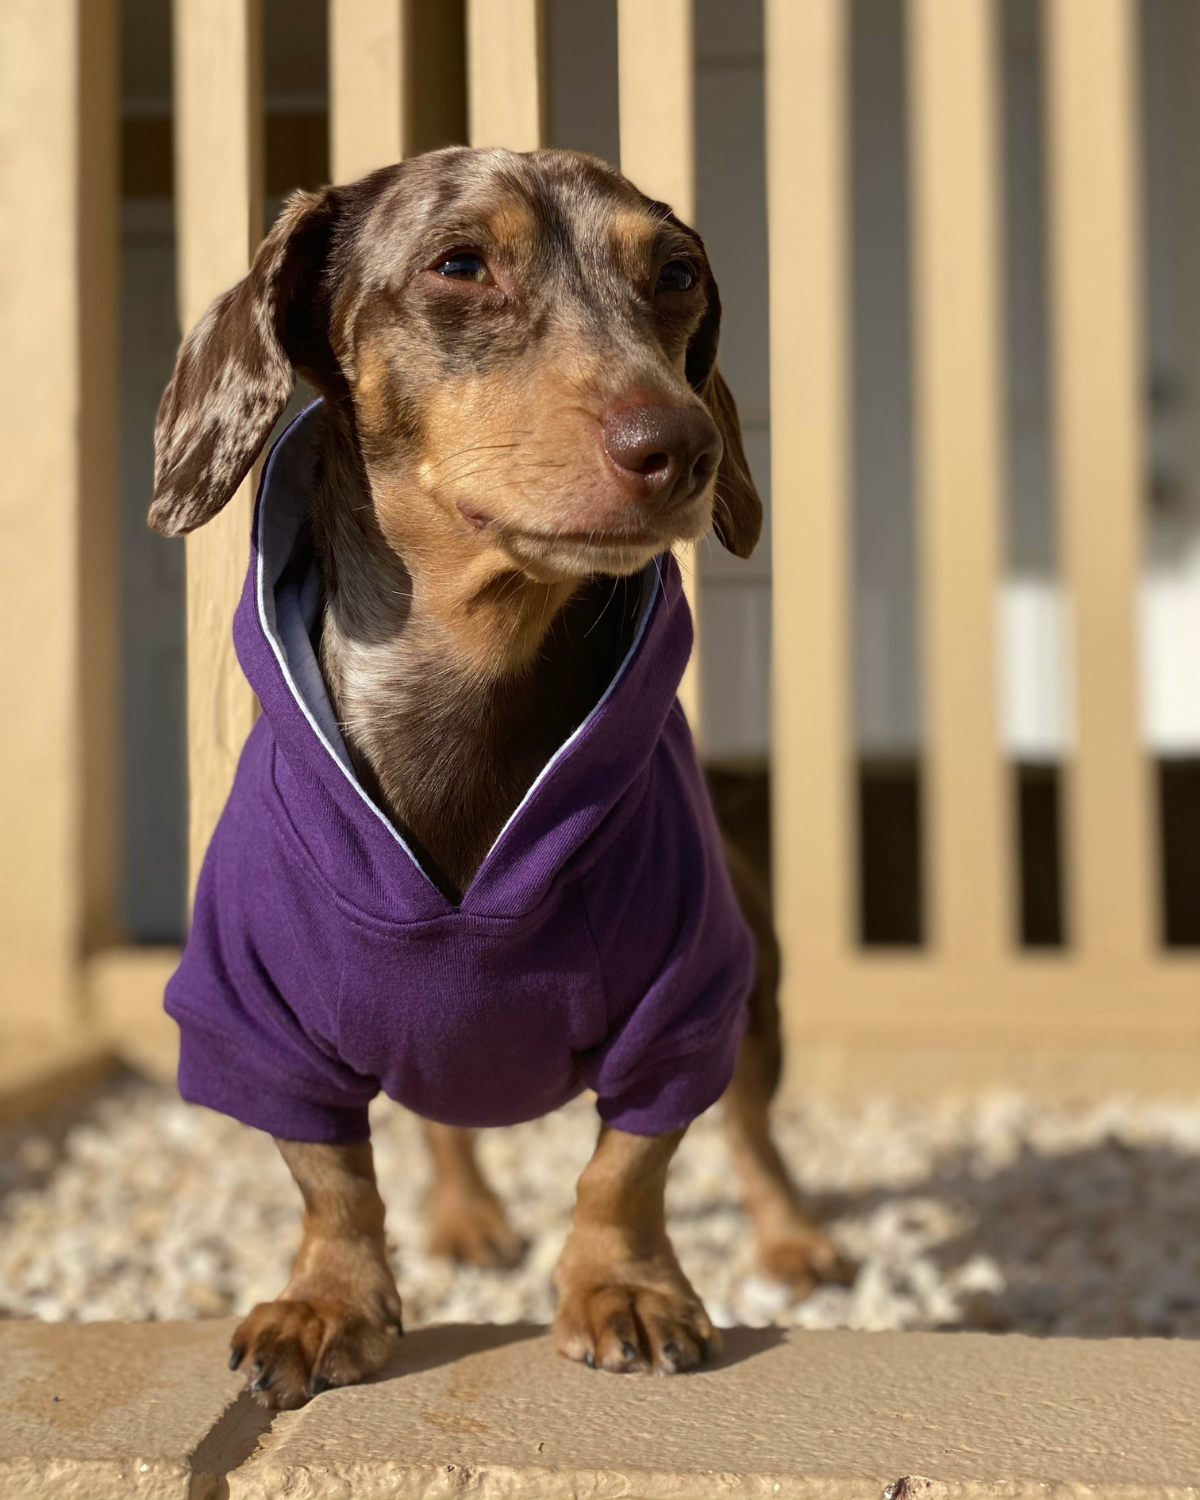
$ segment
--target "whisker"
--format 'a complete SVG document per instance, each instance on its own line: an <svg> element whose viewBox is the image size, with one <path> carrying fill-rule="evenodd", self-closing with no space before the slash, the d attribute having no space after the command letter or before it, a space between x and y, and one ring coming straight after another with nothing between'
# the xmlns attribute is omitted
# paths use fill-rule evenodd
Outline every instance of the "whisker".
<svg viewBox="0 0 1200 1500"><path fill-rule="evenodd" d="M609 606L615 598L618 586L623 580L614 578L612 590L593 623L584 634L584 640L597 628Z"/></svg>

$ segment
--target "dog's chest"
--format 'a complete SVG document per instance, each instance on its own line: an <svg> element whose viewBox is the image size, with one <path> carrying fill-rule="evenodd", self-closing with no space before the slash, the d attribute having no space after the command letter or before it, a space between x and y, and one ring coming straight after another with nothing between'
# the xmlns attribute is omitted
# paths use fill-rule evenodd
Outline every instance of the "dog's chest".
<svg viewBox="0 0 1200 1500"><path fill-rule="evenodd" d="M461 1125L499 1125L531 1118L556 1108L579 1091L578 1057L603 1042L609 1025L598 955L590 937L579 891L569 887L544 915L514 923L459 916L402 928L366 928L356 923L346 936L339 1007L339 1051L355 1070L377 1078L390 1096L425 1117Z"/></svg>

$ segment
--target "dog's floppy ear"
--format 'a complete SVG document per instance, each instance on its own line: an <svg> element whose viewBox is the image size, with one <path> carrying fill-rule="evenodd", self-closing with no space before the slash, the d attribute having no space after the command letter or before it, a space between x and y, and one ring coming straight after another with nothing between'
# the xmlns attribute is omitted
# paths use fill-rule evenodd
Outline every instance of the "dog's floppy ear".
<svg viewBox="0 0 1200 1500"><path fill-rule="evenodd" d="M738 413L733 396L718 369L714 365L702 395L725 444L715 483L713 517L713 530L727 550L740 558L748 558L754 550L762 530L763 508L745 456Z"/></svg>
<svg viewBox="0 0 1200 1500"><path fill-rule="evenodd" d="M294 193L262 243L245 278L217 299L183 341L171 380L160 403L155 426L155 488L148 521L166 536L187 533L208 521L227 503L249 470L292 393L295 364L323 363L320 351L328 349L321 282L336 214L336 195L328 189L323 194Z"/></svg>
<svg viewBox="0 0 1200 1500"><path fill-rule="evenodd" d="M710 275L707 282L708 305L689 343L684 370L690 385L703 399L723 439L724 449L715 484L713 519L714 531L727 550L742 559L751 556L762 530L763 508L746 460L736 403L716 364L722 306L715 282Z"/></svg>

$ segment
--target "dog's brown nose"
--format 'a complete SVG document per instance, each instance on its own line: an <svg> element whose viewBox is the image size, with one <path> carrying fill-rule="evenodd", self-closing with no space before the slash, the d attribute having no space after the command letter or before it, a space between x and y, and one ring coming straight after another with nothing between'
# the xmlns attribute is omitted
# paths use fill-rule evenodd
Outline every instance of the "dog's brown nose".
<svg viewBox="0 0 1200 1500"><path fill-rule="evenodd" d="M698 405L681 406L638 404L616 408L603 421L604 448L633 492L662 507L696 494L714 473L722 455L722 440L710 416Z"/></svg>

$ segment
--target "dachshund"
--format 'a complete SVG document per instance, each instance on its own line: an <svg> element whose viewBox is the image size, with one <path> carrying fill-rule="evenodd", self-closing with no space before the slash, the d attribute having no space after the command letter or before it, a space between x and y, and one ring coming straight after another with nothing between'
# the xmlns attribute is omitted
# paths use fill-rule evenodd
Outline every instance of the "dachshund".
<svg viewBox="0 0 1200 1500"><path fill-rule="evenodd" d="M704 980L712 1024L673 998L670 1026L688 1033L687 1055L645 1041L628 1004L606 1020L587 1010L588 1035L562 1063L565 1093L596 1087L603 1121L556 1274L555 1343L563 1355L609 1371L682 1372L718 1351L720 1339L678 1263L665 1229L664 1179L689 1118L719 1096L764 1267L800 1291L853 1272L809 1217L769 1134L768 1107L779 1080L778 956L763 883L731 847L719 871L705 865L710 818L674 690L691 642L670 550L712 531L734 555L750 555L763 515L744 454L735 403L716 366L722 304L701 237L605 163L574 152L452 148L289 199L242 281L218 299L184 341L157 416L153 527L174 536L211 520L250 472L301 376L320 394L291 449L304 454L262 485L298 488L292 543L307 550L310 587L286 558L276 575L261 534L245 629L272 649L259 692L267 719L283 672L279 716L323 758L311 776L281 729L256 731L244 757L276 809L308 796L325 806L321 836L289 826L245 836L248 802L232 800L207 859L173 1010L183 1029L182 1091L272 1132L304 1199L303 1242L288 1284L237 1328L230 1357L264 1405L286 1408L375 1372L392 1357L402 1319L364 1121L366 1097L380 1085L373 1034L342 1042L356 958L315 953L294 983L315 995L321 1019L301 1016L283 950L322 945L326 909L346 901L308 868L348 819L360 870L387 838L417 873L420 941L449 943L387 993L408 995L436 968L450 986L403 1046L401 1099L424 1114L434 1169L431 1247L468 1263L512 1265L523 1248L473 1156L472 1125L540 1113L558 1101L540 1074L514 1083L523 1111L487 1104L523 1043L511 1024L475 1046L472 1015L456 999L456 922L471 913L471 958L547 1012L560 1002L527 946L492 964L501 924L475 895L542 825L548 798L561 822L591 817L591 788L626 760L623 738L657 712L648 750L520 921L560 902L536 943L617 912L594 944L601 979L646 952L718 949ZM242 964L257 1000L220 998L221 1015L256 1028L247 1042L201 1011L200 987L235 984ZM290 648L271 622L274 587L310 601ZM256 947L230 931L253 908L288 930ZM663 789L687 810L679 836L661 834L649 800ZM310 1092L294 1116L271 1103L289 1080ZM457 1084L454 1103L420 1091L439 1067ZM304 843L294 900L276 866ZM676 858L680 869L642 879L639 861ZM672 960L656 957L656 1005ZM306 689L293 649L320 674ZM572 784L563 757L592 768ZM622 1030L620 1068L605 1026ZM354 1106L338 1103L343 1064ZM691 1094L675 1077L703 1075Z"/></svg>

